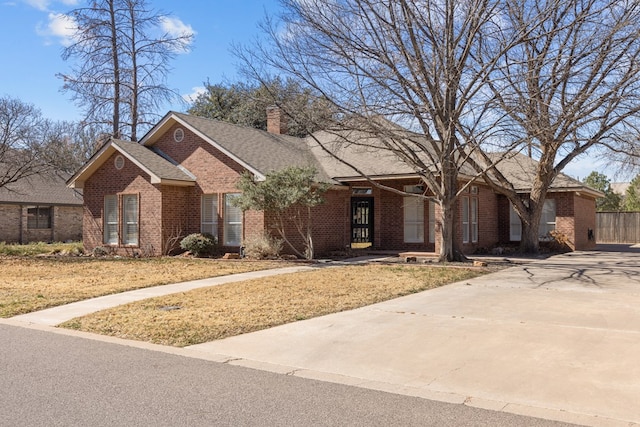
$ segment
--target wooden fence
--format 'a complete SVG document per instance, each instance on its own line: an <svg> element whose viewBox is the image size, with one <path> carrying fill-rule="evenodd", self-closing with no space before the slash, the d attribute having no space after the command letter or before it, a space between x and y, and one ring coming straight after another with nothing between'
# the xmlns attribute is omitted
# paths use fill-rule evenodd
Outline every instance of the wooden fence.
<svg viewBox="0 0 640 427"><path fill-rule="evenodd" d="M596 239L598 243L640 243L640 212L596 212Z"/></svg>

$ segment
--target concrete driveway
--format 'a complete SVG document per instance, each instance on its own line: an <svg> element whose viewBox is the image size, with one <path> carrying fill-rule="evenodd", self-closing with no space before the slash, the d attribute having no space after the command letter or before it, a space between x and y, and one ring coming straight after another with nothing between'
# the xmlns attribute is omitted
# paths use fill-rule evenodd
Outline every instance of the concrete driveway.
<svg viewBox="0 0 640 427"><path fill-rule="evenodd" d="M621 426L640 425L640 251L616 252L599 250L566 254L506 269L494 274L355 310L326 316L214 342L188 347L185 352L213 355L230 363L312 378L475 406L484 408L588 425Z"/></svg>

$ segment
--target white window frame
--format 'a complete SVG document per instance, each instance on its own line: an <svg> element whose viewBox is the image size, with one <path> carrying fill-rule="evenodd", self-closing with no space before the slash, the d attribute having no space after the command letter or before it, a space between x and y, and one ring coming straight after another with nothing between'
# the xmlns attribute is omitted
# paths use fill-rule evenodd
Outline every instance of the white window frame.
<svg viewBox="0 0 640 427"><path fill-rule="evenodd" d="M462 211L461 215L462 237L463 243L478 243L478 197L462 197Z"/></svg>
<svg viewBox="0 0 640 427"><path fill-rule="evenodd" d="M424 200L421 198L413 196L403 196L404 226L404 243L424 243Z"/></svg>
<svg viewBox="0 0 640 427"><path fill-rule="evenodd" d="M122 201L122 228L123 226L122 233L123 245L132 246L137 246L139 243L139 198L138 194L124 194L121 199Z"/></svg>
<svg viewBox="0 0 640 427"><path fill-rule="evenodd" d="M436 223L435 212L436 204L437 203L430 199L429 204L429 243L435 243L435 229Z"/></svg>
<svg viewBox="0 0 640 427"><path fill-rule="evenodd" d="M224 207L224 246L237 247L241 246L242 238L242 220L243 214L241 209L231 204L232 199L240 196L240 193L228 193L224 195L225 204Z"/></svg>
<svg viewBox="0 0 640 427"><path fill-rule="evenodd" d="M546 199L544 203L539 225L539 238L541 241L550 239L550 232L556 230L556 204L555 199Z"/></svg>
<svg viewBox="0 0 640 427"><path fill-rule="evenodd" d="M206 233L211 235L218 239L218 194L203 194L201 198L201 233Z"/></svg>
<svg viewBox="0 0 640 427"><path fill-rule="evenodd" d="M117 245L118 243L119 222L118 195L106 195L104 198L103 230L103 243L110 245Z"/></svg>
<svg viewBox="0 0 640 427"><path fill-rule="evenodd" d="M555 199L545 199L543 207L543 212L540 219L539 227L539 241L545 241L548 237L548 233L556 229L556 204ZM522 225L520 219L515 211L512 204L509 204L510 212L510 241L521 241Z"/></svg>
<svg viewBox="0 0 640 427"><path fill-rule="evenodd" d="M462 197L462 213L461 217L462 233L462 239L463 243L470 243L470 212L469 205L470 207L469 197Z"/></svg>

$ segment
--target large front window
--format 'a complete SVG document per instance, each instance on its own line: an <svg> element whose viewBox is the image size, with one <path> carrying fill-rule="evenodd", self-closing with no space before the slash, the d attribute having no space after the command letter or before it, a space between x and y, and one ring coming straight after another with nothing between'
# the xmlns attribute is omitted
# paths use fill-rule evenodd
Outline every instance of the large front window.
<svg viewBox="0 0 640 427"><path fill-rule="evenodd" d="M201 233L206 233L218 238L218 199L217 194L207 194L202 196L201 209Z"/></svg>
<svg viewBox="0 0 640 427"><path fill-rule="evenodd" d="M104 227L103 240L104 244L115 245L121 244L135 246L139 244L139 202L138 195L109 195L104 198ZM122 236L120 240L119 236Z"/></svg>
<svg viewBox="0 0 640 427"><path fill-rule="evenodd" d="M409 243L424 243L424 200L418 197L406 196L403 203L404 209L404 242Z"/></svg>
<svg viewBox="0 0 640 427"><path fill-rule="evenodd" d="M242 238L242 212L241 208L233 205L232 200L240 196L240 194L235 193L225 194L224 219L224 246L240 246Z"/></svg>
<svg viewBox="0 0 640 427"><path fill-rule="evenodd" d="M556 229L556 205L554 199L548 199L544 201L543 210L539 224L539 240L544 240L549 238L549 233ZM520 219L511 204L510 207L510 241L521 241L522 225Z"/></svg>
<svg viewBox="0 0 640 427"><path fill-rule="evenodd" d="M123 215L124 220L123 225L123 244L128 245L138 245L138 195L122 195Z"/></svg>
<svg viewBox="0 0 640 427"><path fill-rule="evenodd" d="M463 243L478 242L478 197L462 197L462 225Z"/></svg>
<svg viewBox="0 0 640 427"><path fill-rule="evenodd" d="M115 195L109 195L104 197L104 244L118 244L118 226L119 222L118 207L118 197Z"/></svg>

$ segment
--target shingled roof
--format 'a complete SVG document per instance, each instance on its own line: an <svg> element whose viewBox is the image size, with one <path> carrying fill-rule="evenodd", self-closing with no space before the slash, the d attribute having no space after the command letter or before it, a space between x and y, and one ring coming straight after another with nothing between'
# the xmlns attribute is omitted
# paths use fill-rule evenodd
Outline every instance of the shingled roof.
<svg viewBox="0 0 640 427"><path fill-rule="evenodd" d="M83 202L82 194L76 190L71 189L66 186L64 177L54 173L44 173L24 178L0 188L0 204L56 205L82 206Z"/></svg>
<svg viewBox="0 0 640 427"><path fill-rule="evenodd" d="M264 176L270 172L292 166L307 167L315 167L319 172L318 179L322 181L330 181L330 177L323 173L323 168L309 150L304 139L283 135L274 134L261 130L237 125L221 121L175 112L171 112L141 140L142 144L151 147L161 133L161 129L165 128L175 120L185 126L208 142L257 175Z"/></svg>
<svg viewBox="0 0 640 427"><path fill-rule="evenodd" d="M347 130L335 132L321 131L304 139L283 135L274 134L261 130L220 121L176 112L170 112L137 143L118 140L113 140L90 160L70 181L70 185L81 188L84 179L93 173L113 150L117 150L150 174L153 182L168 182L178 185L194 185L195 177L163 153L154 147L155 142L176 123L185 127L259 177L263 177L270 172L293 166L317 168L317 181L338 183L363 179L363 174L373 178L389 178L411 176L418 176L417 172L388 149L384 149L381 142L374 137ZM518 154L502 160L498 166L502 173L512 181L517 191L529 191L535 175L535 160ZM558 174L550 190L555 191L584 191L595 197L602 196L599 192L564 174ZM459 176L471 179L476 175L469 165L462 165ZM337 159L326 151L323 146L356 168L356 170ZM428 156L424 152L425 164ZM435 170L436 166L430 166L431 170Z"/></svg>
<svg viewBox="0 0 640 427"><path fill-rule="evenodd" d="M79 171L68 180L68 186L75 188L83 188L85 180L93 174L113 153L118 152L134 163L149 175L152 183L163 183L188 186L195 185L195 177L182 167L158 150L148 148L134 142L113 139L108 142L96 153L92 157Z"/></svg>

